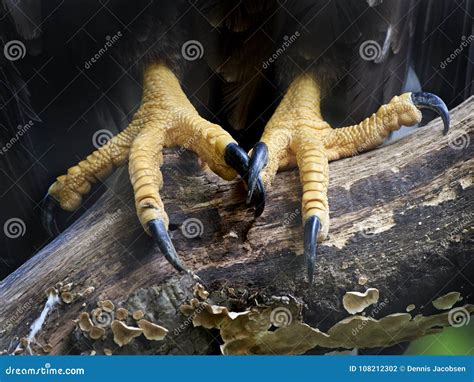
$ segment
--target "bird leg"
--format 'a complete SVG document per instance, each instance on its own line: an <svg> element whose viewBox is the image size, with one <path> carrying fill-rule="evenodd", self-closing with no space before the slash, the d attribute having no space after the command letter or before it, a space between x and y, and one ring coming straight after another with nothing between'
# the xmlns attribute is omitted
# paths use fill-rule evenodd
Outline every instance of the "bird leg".
<svg viewBox="0 0 474 382"><path fill-rule="evenodd" d="M177 78L171 70L163 64L158 63L148 66L144 74L144 86L142 104L128 127L78 164L68 170L66 175L59 176L48 192L50 201L56 200L64 210L73 211L79 207L83 196L89 192L93 183L103 180L117 167L129 162L130 179L133 186L137 213L144 230L154 238L163 254L178 271L186 270L178 257L167 232L168 220L159 192L163 182L160 167L163 161L162 147L183 146L196 152L209 166L216 173L226 180L232 180L238 173L246 180L249 163L249 157L230 135L218 125L209 122L201 117L183 92ZM257 179L256 214L263 212L264 200L263 184ZM52 224L52 217L46 217L45 222ZM52 211L49 206L45 211Z"/></svg>
<svg viewBox="0 0 474 382"><path fill-rule="evenodd" d="M256 144L251 153L248 185L249 189L248 198L252 197L253 190L260 175L266 188L269 187L278 170L293 163L297 164L303 191L302 196L302 216L304 227L304 251L307 267L309 283L312 283L318 242L327 238L329 227L329 210L327 193L329 176L328 162L367 151L380 145L389 134L404 125L413 125L420 122L422 115L418 109L425 107L437 111L443 118L446 133L449 123L449 115L445 105L439 98L429 93L406 93L393 98L389 103L380 107L377 112L357 125L334 129L322 118L320 107L321 95L320 88L312 75L304 74L295 79L291 84L281 102L266 126L260 142Z"/></svg>

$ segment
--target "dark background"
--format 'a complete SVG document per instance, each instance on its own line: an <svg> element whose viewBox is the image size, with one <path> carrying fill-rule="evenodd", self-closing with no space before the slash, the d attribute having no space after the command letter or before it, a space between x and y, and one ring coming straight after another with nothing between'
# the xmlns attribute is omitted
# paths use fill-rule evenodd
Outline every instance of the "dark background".
<svg viewBox="0 0 474 382"><path fill-rule="evenodd" d="M2 147L14 136L18 125L23 126L31 120L33 125L0 159L0 280L16 269L51 239L41 226L40 217L42 199L51 183L70 166L77 162L94 150L93 134L103 128L115 133L125 127L139 104L141 92L140 69L132 65L125 67L110 55L104 54L97 63L86 70L84 63L104 45L105 36L112 36L117 30L113 17L107 10L105 3L85 1L79 21L64 9L63 1L43 1L44 13L53 15L42 23L42 35L19 38L10 21L7 10L0 10L0 34L2 49L6 42L17 38L24 42L27 54L13 63L0 56L0 142ZM419 8L413 45L416 58L412 66L422 89L437 94L452 108L474 93L473 80L474 44L470 43L459 52L462 42L474 35L472 19L474 12L473 1L418 1ZM184 88L189 93L193 93L201 75L211 76L212 80L191 99L195 104L206 103L211 111L222 79L207 68L203 61L195 73L185 73ZM273 110L270 108L267 113L250 122L252 128L243 141L241 134L233 132L247 149L258 139L266 120ZM61 214L61 224L63 229L86 210L106 188L99 185L87 196L81 209L74 214ZM24 235L13 239L4 235L3 226L10 218L20 218L25 226ZM12 103L21 104L21 112L13 110ZM449 64L442 65L450 55L455 55ZM199 109L203 116L207 117L208 109ZM255 104L257 110L264 110L264 105Z"/></svg>

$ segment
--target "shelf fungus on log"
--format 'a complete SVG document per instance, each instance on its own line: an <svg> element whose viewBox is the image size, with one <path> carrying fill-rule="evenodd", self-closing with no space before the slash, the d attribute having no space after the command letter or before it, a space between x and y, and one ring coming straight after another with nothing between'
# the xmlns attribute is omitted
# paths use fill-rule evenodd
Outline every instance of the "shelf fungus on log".
<svg viewBox="0 0 474 382"><path fill-rule="evenodd" d="M414 340L428 334L436 333L446 326L453 326L453 316L460 311L464 312L466 319L474 310L474 305L466 305L441 313L428 316L418 315L413 317L408 313L394 313L378 319L357 315L350 316L336 323L327 332L323 332L300 321L292 318L290 307L256 308L242 312L231 312L226 307L210 305L202 302L194 306L193 324L208 329L218 329L224 343L221 347L222 353L228 355L259 354L302 354L316 347L353 349L354 348L370 348L389 347L401 342ZM274 324L272 320L273 313L278 310L287 312L287 325L283 325L275 330L270 330Z"/></svg>
<svg viewBox="0 0 474 382"><path fill-rule="evenodd" d="M146 339L156 341L160 341L164 339L168 332L168 330L167 329L163 327L148 321L144 319L140 319L142 320L138 321L138 325L143 331L143 333Z"/></svg>
<svg viewBox="0 0 474 382"><path fill-rule="evenodd" d="M117 320L124 321L129 317L129 313L127 309L123 308L119 308L118 310L117 308L116 314L115 316Z"/></svg>
<svg viewBox="0 0 474 382"><path fill-rule="evenodd" d="M111 325L112 331L114 335L114 342L121 347L130 343L134 338L139 336L143 333L143 329L129 326L118 320L114 320Z"/></svg>
<svg viewBox="0 0 474 382"><path fill-rule="evenodd" d="M352 291L346 292L343 298L343 305L345 309L348 313L353 314L359 313L369 306L377 303L379 298L379 291L375 288L369 288L364 293L360 292Z"/></svg>
<svg viewBox="0 0 474 382"><path fill-rule="evenodd" d="M99 326L94 326L90 329L89 333L89 337L94 340L97 340L103 337L105 333L105 329Z"/></svg>
<svg viewBox="0 0 474 382"><path fill-rule="evenodd" d="M433 306L437 309L440 310L444 310L451 309L457 302L461 300L461 294L458 292L450 292L432 301Z"/></svg>

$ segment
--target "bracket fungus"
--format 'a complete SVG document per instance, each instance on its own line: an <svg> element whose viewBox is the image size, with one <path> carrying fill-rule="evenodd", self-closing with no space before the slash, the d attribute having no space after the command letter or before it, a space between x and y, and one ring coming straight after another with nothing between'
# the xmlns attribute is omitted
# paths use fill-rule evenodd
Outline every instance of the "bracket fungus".
<svg viewBox="0 0 474 382"><path fill-rule="evenodd" d="M452 308L456 303L462 299L460 293L458 292L450 292L432 301L433 306L437 309L440 310L447 310Z"/></svg>
<svg viewBox="0 0 474 382"><path fill-rule="evenodd" d="M360 285L364 285L368 282L368 278L367 277L362 275L362 277L361 275L358 279L358 284Z"/></svg>
<svg viewBox="0 0 474 382"><path fill-rule="evenodd" d="M143 333L143 329L139 328L133 327L128 326L122 322L117 320L114 320L111 325L112 331L114 335L114 342L121 347L129 343L136 337Z"/></svg>
<svg viewBox="0 0 474 382"><path fill-rule="evenodd" d="M379 291L374 288L368 288L364 293L352 291L346 293L343 297L343 305L347 312L351 314L355 314L361 312L366 308L371 305L377 303L379 298Z"/></svg>
<svg viewBox="0 0 474 382"><path fill-rule="evenodd" d="M195 296L200 298L201 300L205 300L208 298L209 294L209 292L205 290L204 286L202 284L198 283L197 283L194 288L193 292Z"/></svg>
<svg viewBox="0 0 474 382"><path fill-rule="evenodd" d="M46 344L42 346L41 350L46 354L48 354L52 352L53 348L50 344Z"/></svg>
<svg viewBox="0 0 474 382"><path fill-rule="evenodd" d="M142 310L137 310L135 311L134 311L132 315L133 319L137 321L142 319L144 316L144 314Z"/></svg>
<svg viewBox="0 0 474 382"><path fill-rule="evenodd" d="M99 326L94 326L90 329L89 333L89 337L92 339L97 340L101 338L102 338L105 333L105 329Z"/></svg>
<svg viewBox="0 0 474 382"><path fill-rule="evenodd" d="M108 300L103 300L105 301L99 301L98 304L99 308L100 308L104 311L110 313L114 311L115 307L112 301Z"/></svg>
<svg viewBox="0 0 474 382"><path fill-rule="evenodd" d="M66 304L71 304L74 300L74 296L71 292L67 291L65 291L60 293L61 300Z"/></svg>
<svg viewBox="0 0 474 382"><path fill-rule="evenodd" d="M88 312L82 312L79 318L78 324L80 329L85 332L89 332L92 329L93 325L92 320L91 322L90 316Z"/></svg>
<svg viewBox="0 0 474 382"><path fill-rule="evenodd" d="M160 341L164 339L168 332L169 331L165 328L156 324L150 322L146 320L143 319L138 322L138 325L143 331L144 336L149 340Z"/></svg>
<svg viewBox="0 0 474 382"><path fill-rule="evenodd" d="M221 347L222 353L226 355L267 354L302 354L316 347L329 348L342 348L347 349L389 347L401 342L414 340L423 336L439 332L442 328L450 325L452 310L429 316L418 315L413 317L408 313L394 313L379 319L357 315L350 316L336 323L326 333L295 319L288 325L272 330L271 315L272 309L267 307L259 307L243 312L231 312L226 307L207 304L203 302L196 306L186 305L187 309L193 307L194 311L192 318L194 326L202 326L208 329L218 329L224 343ZM474 312L474 305L466 305L461 308L468 314Z"/></svg>
<svg viewBox="0 0 474 382"><path fill-rule="evenodd" d="M68 283L64 285L62 283L60 287L58 284L59 290L61 293L66 292L70 292L72 290L73 284L72 282Z"/></svg>
<svg viewBox="0 0 474 382"><path fill-rule="evenodd" d="M128 318L129 314L128 310L124 308L118 308L116 312L116 319L122 321L126 320Z"/></svg>

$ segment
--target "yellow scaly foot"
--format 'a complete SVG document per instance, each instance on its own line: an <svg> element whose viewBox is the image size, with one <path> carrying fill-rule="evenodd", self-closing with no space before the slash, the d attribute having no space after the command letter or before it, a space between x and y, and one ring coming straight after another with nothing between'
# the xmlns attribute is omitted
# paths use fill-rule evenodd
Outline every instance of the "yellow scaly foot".
<svg viewBox="0 0 474 382"><path fill-rule="evenodd" d="M318 241L324 240L327 236L329 228L329 210L327 193L329 177L328 162L360 153L379 146L389 134L404 125L409 126L420 122L422 115L418 108L429 108L435 110L443 119L446 134L449 127L449 115L445 104L435 95L428 93L407 93L394 97L388 104L381 106L377 112L357 125L334 129L323 119L320 108L321 94L316 80L309 74L304 74L295 79L291 84L274 114L266 126L260 142L256 144L251 153L248 185L249 189L248 199L250 199L260 175L263 181L265 188L269 187L278 170L291 164L297 163L303 190L302 201L302 215L304 227L304 250L308 273L309 282L312 283Z"/></svg>
<svg viewBox="0 0 474 382"><path fill-rule="evenodd" d="M177 255L167 232L169 222L159 192L163 182L160 167L163 161L162 147L181 146L194 150L209 166L212 170L226 180L232 179L239 173L245 180L248 172L249 157L230 135L219 126L201 118L180 87L179 80L167 66L158 63L148 66L144 74L144 87L142 103L129 126L85 159L69 169L66 174L59 177L49 189L45 205L43 221L49 230L55 225L53 214L54 203L58 203L64 210L73 211L80 206L83 195L89 192L93 183L104 180L116 167L124 165L128 160L130 179L134 189L135 203L138 217L145 231L154 237L161 251L171 264L179 271L187 271ZM264 193L262 183L257 181L256 215L260 214L264 205Z"/></svg>

